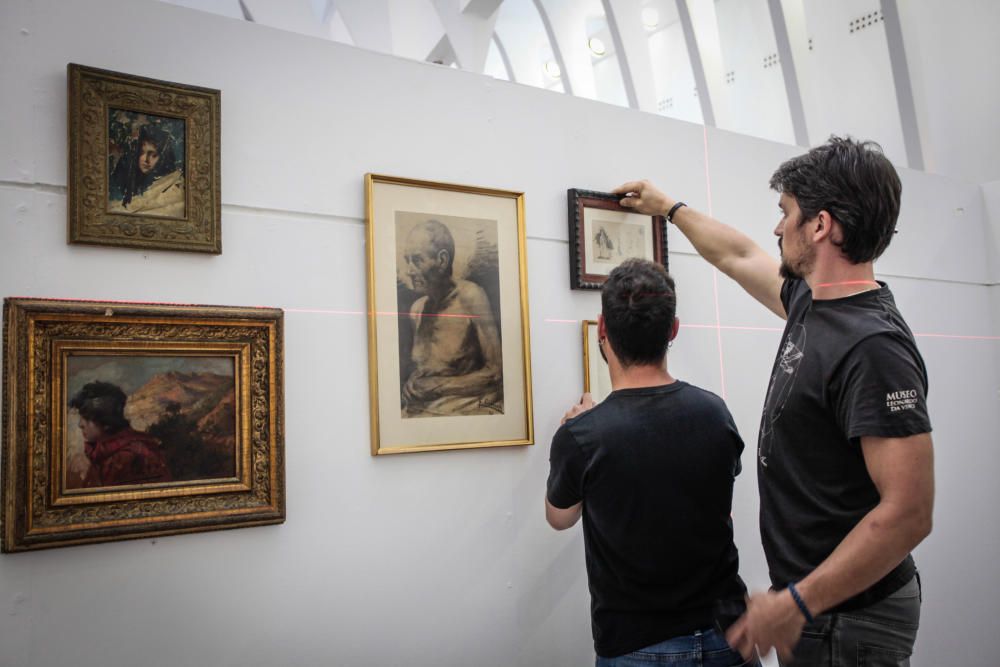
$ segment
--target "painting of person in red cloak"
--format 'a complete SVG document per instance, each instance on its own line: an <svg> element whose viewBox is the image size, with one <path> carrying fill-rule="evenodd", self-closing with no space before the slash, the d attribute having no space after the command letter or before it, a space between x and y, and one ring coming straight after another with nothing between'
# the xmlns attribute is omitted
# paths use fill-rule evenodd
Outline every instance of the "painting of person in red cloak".
<svg viewBox="0 0 1000 667"><path fill-rule="evenodd" d="M100 487L170 482L172 478L160 441L151 435L133 429L124 415L126 395L118 385L101 381L93 381L83 386L69 401L69 407L79 413L79 426L85 442L84 451L91 465L82 487Z"/></svg>

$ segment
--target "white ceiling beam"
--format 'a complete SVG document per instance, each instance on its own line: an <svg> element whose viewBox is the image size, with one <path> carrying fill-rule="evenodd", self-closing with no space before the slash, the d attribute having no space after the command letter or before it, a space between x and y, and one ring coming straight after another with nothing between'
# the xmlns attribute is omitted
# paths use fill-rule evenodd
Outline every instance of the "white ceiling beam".
<svg viewBox="0 0 1000 667"><path fill-rule="evenodd" d="M612 35L616 52L622 65L622 75L631 107L653 113L657 112L656 88L649 45L649 35L642 23L641 14L643 6L642 0L602 0Z"/></svg>
<svg viewBox="0 0 1000 667"><path fill-rule="evenodd" d="M925 166L909 68L905 50L899 11L896 0L881 0L881 8L899 112L908 167L923 170Z"/></svg>
<svg viewBox="0 0 1000 667"><path fill-rule="evenodd" d="M494 15L504 0L464 0L462 3L461 12L467 14L472 14L484 19Z"/></svg>
<svg viewBox="0 0 1000 667"><path fill-rule="evenodd" d="M310 0L241 0L245 15L248 14L255 23L307 35L319 37L326 37L327 30L322 21L318 19L314 12Z"/></svg>
<svg viewBox="0 0 1000 667"><path fill-rule="evenodd" d="M388 4L387 0L335 0L335 6L348 30L355 45L362 48L378 51L384 53L393 53L393 43Z"/></svg>
<svg viewBox="0 0 1000 667"><path fill-rule="evenodd" d="M423 61L433 58L434 49L439 45L446 31L431 0L389 0L390 29L392 38L392 54Z"/></svg>
<svg viewBox="0 0 1000 667"><path fill-rule="evenodd" d="M705 125L712 127L720 126L712 102L713 96L720 100L723 96L723 92L720 87L724 79L721 46L715 9L713 0L675 0L683 30ZM721 127L728 126L724 118Z"/></svg>
<svg viewBox="0 0 1000 667"><path fill-rule="evenodd" d="M795 141L799 146L809 146L809 141L804 109L799 84L795 56L790 40L781 0L768 0L769 11L774 31L776 45L783 76Z"/></svg>
<svg viewBox="0 0 1000 667"><path fill-rule="evenodd" d="M586 31L586 12L581 3L571 3L560 0L534 0L548 33L554 55L562 71L562 79L566 92L579 97L598 99L594 77L591 53L587 45L589 36Z"/></svg>
<svg viewBox="0 0 1000 667"><path fill-rule="evenodd" d="M506 71L509 81L517 83L517 80L511 60L502 41L495 31L492 38L495 44L501 60Z"/></svg>
<svg viewBox="0 0 1000 667"><path fill-rule="evenodd" d="M484 71L486 61L497 18L496 8L500 3L493 0L494 10L484 17L477 11L466 12L453 0L431 0L443 26L450 45L454 52L458 64L462 69L479 73Z"/></svg>

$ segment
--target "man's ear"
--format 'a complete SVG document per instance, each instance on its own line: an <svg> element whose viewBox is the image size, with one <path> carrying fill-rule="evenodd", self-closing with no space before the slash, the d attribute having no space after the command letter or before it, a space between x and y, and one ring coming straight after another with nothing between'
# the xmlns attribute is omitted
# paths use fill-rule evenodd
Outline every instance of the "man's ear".
<svg viewBox="0 0 1000 667"><path fill-rule="evenodd" d="M598 320L597 329L598 339L607 338L607 333L606 324L602 313L598 316Z"/></svg>
<svg viewBox="0 0 1000 667"><path fill-rule="evenodd" d="M813 241L818 242L828 238L832 241L837 242L841 241L842 235L841 230L829 212L824 209L819 211L815 218L815 226L812 233Z"/></svg>
<svg viewBox="0 0 1000 667"><path fill-rule="evenodd" d="M448 266L450 255L448 250L443 248L438 250L435 256L436 261L440 268L444 268Z"/></svg>
<svg viewBox="0 0 1000 667"><path fill-rule="evenodd" d="M669 341L672 342L677 336L679 332L680 321L679 318L675 317L671 326L671 329L669 337Z"/></svg>

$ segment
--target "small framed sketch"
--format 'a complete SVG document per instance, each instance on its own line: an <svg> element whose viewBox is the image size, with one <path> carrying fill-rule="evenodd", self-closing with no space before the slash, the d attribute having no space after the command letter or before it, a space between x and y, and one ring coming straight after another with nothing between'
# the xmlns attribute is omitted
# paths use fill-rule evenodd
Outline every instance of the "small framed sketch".
<svg viewBox="0 0 1000 667"><path fill-rule="evenodd" d="M629 211L618 204L620 197L614 194L574 189L568 189L570 269L571 289L600 289L612 269L631 257L639 257L668 266L666 223L662 216L650 216Z"/></svg>
<svg viewBox="0 0 1000 667"><path fill-rule="evenodd" d="M221 253L220 130L221 91L149 79L72 64L68 66L69 106L69 242L74 243Z"/></svg>
<svg viewBox="0 0 1000 667"><path fill-rule="evenodd" d="M283 522L285 515L283 439L282 312L276 309L155 305L22 299L4 301L2 488L2 551L7 552Z"/></svg>
<svg viewBox="0 0 1000 667"><path fill-rule="evenodd" d="M372 455L434 450L533 444L533 435L523 193L366 174L371 448Z"/></svg>
<svg viewBox="0 0 1000 667"><path fill-rule="evenodd" d="M612 391L611 382L608 366L602 356L598 342L598 322L594 320L584 320L582 324L583 344L583 369L584 387L582 391L591 393L594 402L598 403L604 400Z"/></svg>

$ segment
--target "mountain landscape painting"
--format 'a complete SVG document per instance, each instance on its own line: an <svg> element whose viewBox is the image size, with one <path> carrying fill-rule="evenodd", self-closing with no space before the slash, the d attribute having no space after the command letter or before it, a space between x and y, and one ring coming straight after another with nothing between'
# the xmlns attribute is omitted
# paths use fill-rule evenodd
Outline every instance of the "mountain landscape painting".
<svg viewBox="0 0 1000 667"><path fill-rule="evenodd" d="M106 355L76 354L68 357L66 371L66 396L64 489L71 490L141 484L158 484L232 478L237 475L238 400L234 358L229 356L189 356L152 354Z"/></svg>

